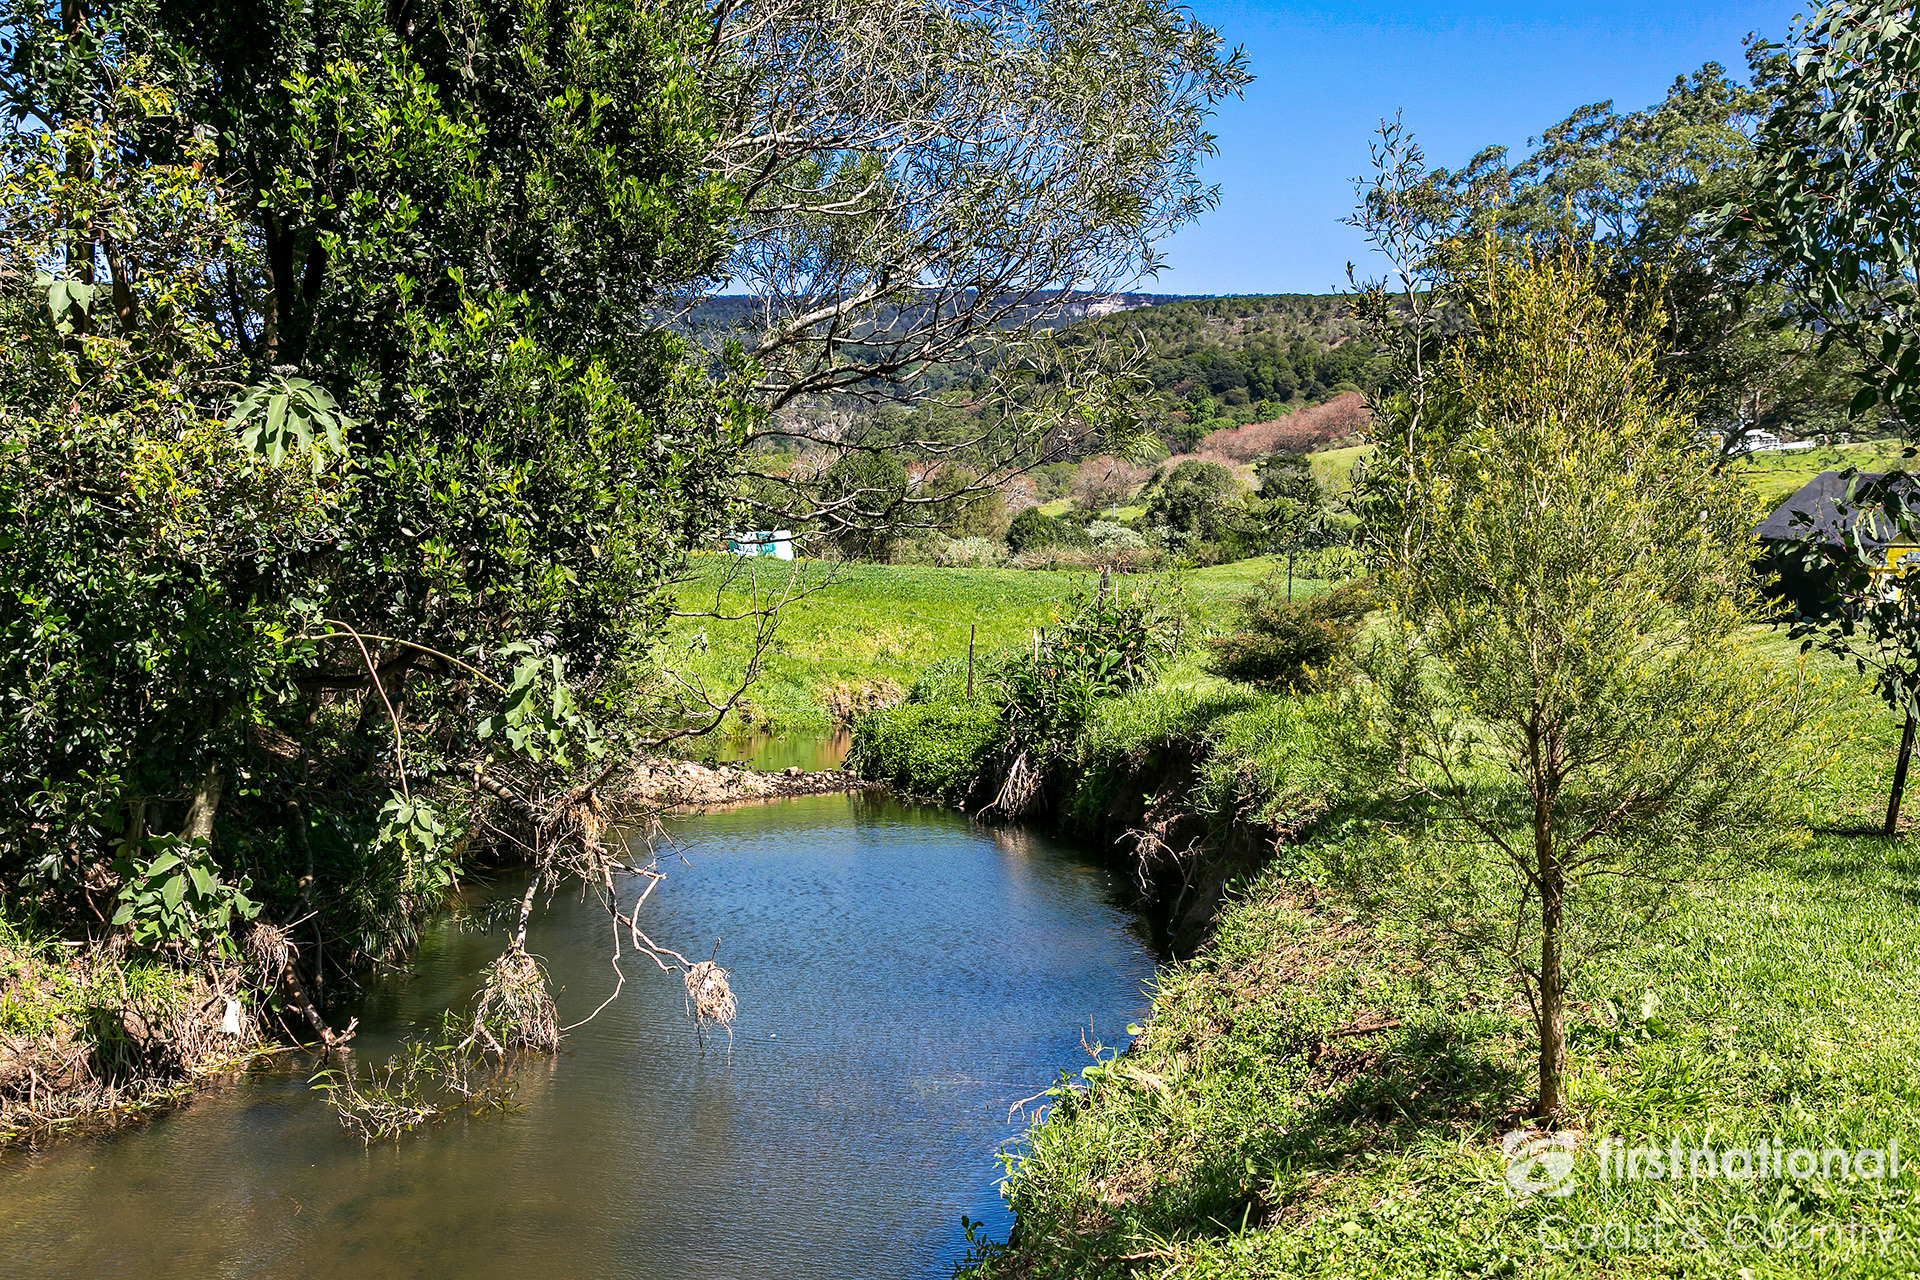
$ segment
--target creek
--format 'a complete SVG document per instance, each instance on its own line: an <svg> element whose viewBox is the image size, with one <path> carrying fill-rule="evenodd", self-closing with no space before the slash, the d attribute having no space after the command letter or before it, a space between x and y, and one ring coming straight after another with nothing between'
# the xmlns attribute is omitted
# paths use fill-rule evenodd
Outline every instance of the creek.
<svg viewBox="0 0 1920 1280"><path fill-rule="evenodd" d="M963 1213L1002 1239L1012 1223L997 1190L998 1153L1024 1126L1008 1108L1088 1062L1082 1043L1124 1044L1127 1023L1144 1015L1153 956L1113 874L1069 847L1022 828L982 829L952 812L881 797L831 795L744 807L672 822L681 851L642 915L652 937L699 959L716 949L741 1005L733 1036L695 1033L680 979L628 954L625 993L548 1056L514 1066L515 1106L363 1148L306 1083L314 1062L289 1060L206 1090L178 1111L115 1133L0 1154L0 1271L9 1276L170 1277L631 1277L637 1280L823 1280L946 1276L964 1252ZM468 1007L480 967L502 948L505 932L471 911L432 927L412 967L369 990L355 1047L361 1059L377 1058L444 1009ZM563 889L537 918L528 944L547 964L563 1023L585 1017L613 988L605 913Z"/></svg>

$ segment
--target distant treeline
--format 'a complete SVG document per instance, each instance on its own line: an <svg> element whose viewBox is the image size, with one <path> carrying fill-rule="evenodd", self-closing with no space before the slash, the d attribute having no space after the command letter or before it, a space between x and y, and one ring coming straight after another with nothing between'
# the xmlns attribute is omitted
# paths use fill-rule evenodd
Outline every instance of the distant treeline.
<svg viewBox="0 0 1920 1280"><path fill-rule="evenodd" d="M1344 392L1377 390L1385 373L1384 363L1368 344L1356 339L1358 327L1345 297L1337 295L1264 295L1187 300L1101 317L1072 327L1069 341L1144 340L1148 354L1147 376L1167 398L1167 420L1159 424L1161 437L1173 452L1191 452L1208 433L1280 417L1298 407L1320 403Z"/></svg>
<svg viewBox="0 0 1920 1280"><path fill-rule="evenodd" d="M1356 339L1358 328L1345 297L1337 295L1277 295L1179 299L1162 295L1123 295L1116 300L1137 306L1063 326L1062 345L1090 349L1099 344L1144 345L1144 371L1158 395L1152 427L1171 453L1192 452L1209 433L1283 417L1298 408L1321 404L1345 392L1378 390L1386 367L1369 345ZM955 403L987 389L990 370L959 361L926 371L922 390L942 396L943 403L927 403L911 414L902 406L875 407L851 397L823 397L800 413L841 416L851 434L880 439L960 439L968 434L979 405ZM725 304L739 303L742 317L750 300L725 298L705 303L701 317L717 321Z"/></svg>

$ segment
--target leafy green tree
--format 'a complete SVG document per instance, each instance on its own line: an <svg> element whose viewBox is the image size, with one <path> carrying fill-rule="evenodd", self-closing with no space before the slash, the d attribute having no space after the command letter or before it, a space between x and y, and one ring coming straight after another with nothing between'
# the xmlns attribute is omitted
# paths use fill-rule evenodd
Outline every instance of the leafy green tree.
<svg viewBox="0 0 1920 1280"><path fill-rule="evenodd" d="M1696 405L1695 418L1733 453L1755 431L1827 432L1843 427L1847 407L1846 364L1804 329L1777 326L1785 298L1768 276L1768 254L1722 233L1725 207L1746 203L1762 171L1755 135L1781 98L1782 59L1761 43L1750 51L1751 75L1744 84L1714 62L1676 80L1661 103L1626 113L1605 102L1583 106L1529 142L1529 151L1516 158L1503 147L1487 148L1459 170L1420 172L1404 194L1467 238L1487 233L1548 249L1571 239L1588 246L1604 292L1617 302L1650 289L1659 291L1664 319L1662 370ZM1388 126L1387 149L1405 149L1411 142L1397 125Z"/></svg>
<svg viewBox="0 0 1920 1280"><path fill-rule="evenodd" d="M909 488L906 469L891 451L876 449L846 453L827 471L821 489L819 525L842 554L855 558L885 563L900 532L902 510Z"/></svg>
<svg viewBox="0 0 1920 1280"><path fill-rule="evenodd" d="M1839 345L1860 361L1862 383L1851 406L1860 413L1882 405L1920 433L1920 299L1914 281L1920 266L1920 225L1916 221L1916 191L1920 189L1920 153L1913 140L1920 123L1920 34L1911 5L1892 0L1856 0L1822 6L1796 31L1787 51L1779 97L1759 137L1758 175L1751 201L1734 219L1739 241L1765 252L1804 320L1822 333L1822 348Z"/></svg>
<svg viewBox="0 0 1920 1280"><path fill-rule="evenodd" d="M1218 463L1188 458L1175 464L1153 487L1145 516L1148 524L1167 530L1175 541L1202 542L1218 540L1231 525L1244 489L1229 467Z"/></svg>
<svg viewBox="0 0 1920 1280"><path fill-rule="evenodd" d="M1047 515L1035 506L1016 513L1009 525L1006 538L1009 548L1016 554L1047 547L1067 544L1073 539L1061 522Z"/></svg>
<svg viewBox="0 0 1920 1280"><path fill-rule="evenodd" d="M977 485L978 473L963 464L948 462L935 469L924 484L930 496L950 499L945 507L938 509L942 530L952 536L999 538L1007 528L1006 499L999 489L982 489Z"/></svg>
<svg viewBox="0 0 1920 1280"><path fill-rule="evenodd" d="M1579 257L1521 258L1487 244L1472 276L1455 288L1466 332L1431 354L1423 395L1387 399L1378 460L1364 481L1386 619L1359 664L1366 678L1341 699L1333 719L1369 780L1404 775L1413 791L1502 867L1493 894L1519 906L1503 926L1491 922L1531 1000L1538 1034L1538 1114L1551 1121L1566 1114L1566 988L1586 947L1613 943L1663 892L1760 840L1775 823L1786 759L1811 710L1796 673L1756 661L1738 633L1756 617L1750 576L1751 500L1693 441L1694 423L1667 395L1659 367L1661 320L1655 307L1610 308ZM1472 876L1473 860L1454 849L1412 895Z"/></svg>

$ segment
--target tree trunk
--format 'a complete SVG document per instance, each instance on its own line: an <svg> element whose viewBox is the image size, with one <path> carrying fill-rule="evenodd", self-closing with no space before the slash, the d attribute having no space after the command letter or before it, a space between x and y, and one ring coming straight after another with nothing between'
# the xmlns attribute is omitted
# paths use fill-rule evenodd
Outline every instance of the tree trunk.
<svg viewBox="0 0 1920 1280"><path fill-rule="evenodd" d="M1565 882L1554 843L1549 808L1536 804L1535 829L1536 870L1541 898L1541 945L1537 1015L1539 1038L1539 1118L1549 1122L1560 1119L1564 1104L1564 1080L1566 1060L1561 951Z"/></svg>
<svg viewBox="0 0 1920 1280"><path fill-rule="evenodd" d="M180 836L183 841L211 842L216 813L222 797L223 780L216 766L209 766L207 773L195 788Z"/></svg>
<svg viewBox="0 0 1920 1280"><path fill-rule="evenodd" d="M1916 725L1914 713L1910 710L1907 714L1890 795L1884 831L1885 838L1891 839L1895 836L1904 788L1915 739Z"/></svg>

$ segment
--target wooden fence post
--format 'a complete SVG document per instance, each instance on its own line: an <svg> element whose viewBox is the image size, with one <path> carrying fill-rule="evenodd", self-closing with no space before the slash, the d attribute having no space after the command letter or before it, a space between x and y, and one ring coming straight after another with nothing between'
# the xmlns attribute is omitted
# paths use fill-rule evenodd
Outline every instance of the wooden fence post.
<svg viewBox="0 0 1920 1280"><path fill-rule="evenodd" d="M970 702L973 696L974 688L975 639L977 628L977 623L970 623L968 657L966 698Z"/></svg>

